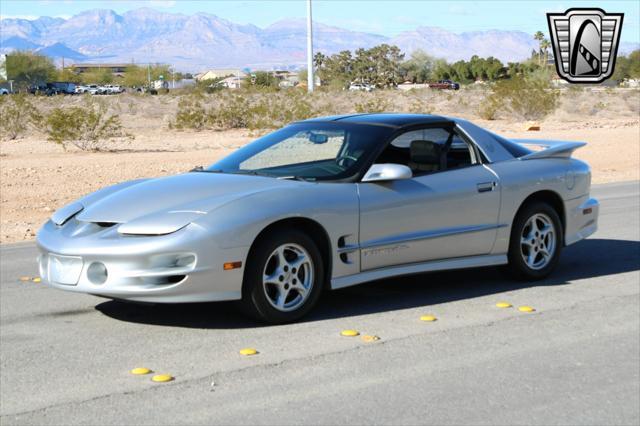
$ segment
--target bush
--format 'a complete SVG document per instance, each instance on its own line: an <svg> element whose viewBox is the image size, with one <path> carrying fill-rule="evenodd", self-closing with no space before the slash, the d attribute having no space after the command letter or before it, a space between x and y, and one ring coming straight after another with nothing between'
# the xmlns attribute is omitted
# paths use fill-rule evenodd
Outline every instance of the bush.
<svg viewBox="0 0 640 426"><path fill-rule="evenodd" d="M430 114L434 111L431 103L419 98L414 98L409 107L409 112L419 114Z"/></svg>
<svg viewBox="0 0 640 426"><path fill-rule="evenodd" d="M272 73L263 71L256 71L255 76L253 83L256 86L262 87L277 88L279 81Z"/></svg>
<svg viewBox="0 0 640 426"><path fill-rule="evenodd" d="M202 130L208 125L208 118L207 113L201 102L201 97L192 95L181 99L178 103L178 107L175 120L171 126L180 129L189 129Z"/></svg>
<svg viewBox="0 0 640 426"><path fill-rule="evenodd" d="M54 108L46 120L47 133L50 140L60 144L66 149L67 144L71 144L84 151L99 151L104 150L106 142L115 138L132 138L132 136L124 132L118 115L108 114L106 105L102 102L97 102L87 96L83 106L76 106L64 108Z"/></svg>
<svg viewBox="0 0 640 426"><path fill-rule="evenodd" d="M276 128L281 127L291 122L302 120L312 117L316 113L308 99L307 95L291 90L279 96L266 96L261 98L249 111L250 119L247 126L251 129L259 129Z"/></svg>
<svg viewBox="0 0 640 426"><path fill-rule="evenodd" d="M488 98L489 106L484 106L490 110L493 102L495 107L529 120L541 119L554 111L558 107L560 94L558 90L553 88L547 79L516 76L510 79L500 81L495 84L493 94Z"/></svg>
<svg viewBox="0 0 640 426"><path fill-rule="evenodd" d="M309 118L316 113L309 100L308 96L292 90L284 92L267 94L253 93L230 94L225 92L220 96L212 99L214 104L208 109L203 103L204 97L190 96L179 101L175 120L170 126L179 129L203 130L207 128L221 130L240 128L259 129L278 128L291 122Z"/></svg>
<svg viewBox="0 0 640 426"><path fill-rule="evenodd" d="M30 128L34 128L38 127L42 119L42 117L35 106L31 103L26 94L19 94L15 95L6 95L1 97L0 112L0 138L8 140L14 140L21 136Z"/></svg>
<svg viewBox="0 0 640 426"><path fill-rule="evenodd" d="M499 111L501 106L499 102L496 98L492 96L488 96L481 101L478 106L477 111L478 115L483 119L488 120L495 120Z"/></svg>
<svg viewBox="0 0 640 426"><path fill-rule="evenodd" d="M354 104L354 108L357 113L375 113L384 112L388 110L391 104L386 100L380 97L375 97L364 102L359 102Z"/></svg>

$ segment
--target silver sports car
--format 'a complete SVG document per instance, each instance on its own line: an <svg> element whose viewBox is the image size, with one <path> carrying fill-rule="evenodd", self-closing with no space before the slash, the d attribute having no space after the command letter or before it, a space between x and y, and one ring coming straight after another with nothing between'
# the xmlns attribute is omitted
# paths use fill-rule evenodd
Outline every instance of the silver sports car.
<svg viewBox="0 0 640 426"><path fill-rule="evenodd" d="M562 247L585 238L596 231L599 203L590 196L590 168L570 155L582 142L510 141L462 119L431 115L385 114L362 114L318 118L294 123L254 141L211 166L175 176L129 181L94 192L56 211L38 232L40 276L52 287L118 299L164 303L238 300L247 312L272 324L297 320L312 309L323 290L336 289L386 277L440 270L508 264L515 275L528 280L546 277L557 264Z"/></svg>

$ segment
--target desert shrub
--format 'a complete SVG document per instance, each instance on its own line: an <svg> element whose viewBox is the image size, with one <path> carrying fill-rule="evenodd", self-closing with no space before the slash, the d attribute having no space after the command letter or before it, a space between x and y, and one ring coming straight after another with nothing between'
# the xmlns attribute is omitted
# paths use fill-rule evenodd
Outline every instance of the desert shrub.
<svg viewBox="0 0 640 426"><path fill-rule="evenodd" d="M192 95L184 97L179 100L175 119L170 126L179 129L191 129L200 130L205 128L208 123L207 111L202 104L201 97Z"/></svg>
<svg viewBox="0 0 640 426"><path fill-rule="evenodd" d="M0 105L0 139L10 140L14 140L23 135L29 128L37 128L42 118L37 108L31 103L26 94L16 94L18 95L1 96L2 101Z"/></svg>
<svg viewBox="0 0 640 426"><path fill-rule="evenodd" d="M571 94L577 94L582 93L585 91L583 86L582 86L578 84L569 84L567 90L568 93Z"/></svg>
<svg viewBox="0 0 640 426"><path fill-rule="evenodd" d="M543 78L529 78L521 76L516 76L507 80L500 80L495 84L493 93L489 98L488 102L494 102L499 105L499 109L504 110L517 116L530 120L541 119L551 113L558 107L560 94L558 90L553 88L548 80Z"/></svg>
<svg viewBox="0 0 640 426"><path fill-rule="evenodd" d="M379 97L374 97L371 99L369 99L363 102L355 102L354 107L355 111L359 113L375 113L387 111L390 107L390 103L386 99Z"/></svg>
<svg viewBox="0 0 640 426"><path fill-rule="evenodd" d="M202 130L207 128L221 130L240 128L257 129L277 128L294 121L305 119L314 115L315 110L309 100L308 96L292 90L278 93L258 93L252 92L226 93L213 99L210 107L205 106L202 99L194 96L187 97L179 101L175 119L171 124L171 128Z"/></svg>
<svg viewBox="0 0 640 426"><path fill-rule="evenodd" d="M408 108L409 112L419 114L429 114L433 112L433 108L431 103L419 98L413 99Z"/></svg>
<svg viewBox="0 0 640 426"><path fill-rule="evenodd" d="M313 116L315 111L308 99L308 96L295 91L289 91L279 96L273 96L263 97L251 108L250 113L251 119L249 123L249 128L256 129L277 128L294 121L304 120Z"/></svg>
<svg viewBox="0 0 640 426"><path fill-rule="evenodd" d="M63 108L55 107L46 118L46 131L50 140L60 144L65 147L70 144L84 151L99 151L104 150L107 142L115 138L132 138L132 136L126 133L123 129L118 115L109 114L105 102L98 102L87 96L82 106L75 106Z"/></svg>
<svg viewBox="0 0 640 426"><path fill-rule="evenodd" d="M225 129L244 128L248 127L252 117L252 112L247 98L243 96L235 94L222 99L220 103L217 107L210 110L207 114L207 123L212 126L219 129Z"/></svg>
<svg viewBox="0 0 640 426"><path fill-rule="evenodd" d="M483 119L488 120L495 120L500 109L500 103L495 97L491 96L486 96L479 104L477 110L478 115Z"/></svg>

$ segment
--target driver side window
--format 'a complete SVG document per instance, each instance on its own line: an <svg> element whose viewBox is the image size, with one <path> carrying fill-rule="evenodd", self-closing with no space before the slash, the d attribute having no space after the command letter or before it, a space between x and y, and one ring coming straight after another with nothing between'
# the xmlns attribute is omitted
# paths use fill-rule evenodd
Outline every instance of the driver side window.
<svg viewBox="0 0 640 426"><path fill-rule="evenodd" d="M395 138L379 156L375 163L392 163L405 165L411 168L414 176L470 166L478 163L475 152L470 145L451 129L442 127L433 127L416 130L412 130L404 133Z"/></svg>

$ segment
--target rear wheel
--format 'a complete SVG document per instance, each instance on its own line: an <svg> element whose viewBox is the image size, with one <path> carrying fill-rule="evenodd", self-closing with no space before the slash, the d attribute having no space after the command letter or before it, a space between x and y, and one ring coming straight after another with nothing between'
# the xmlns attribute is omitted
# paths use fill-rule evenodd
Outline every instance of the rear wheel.
<svg viewBox="0 0 640 426"><path fill-rule="evenodd" d="M302 232L295 230L284 230L270 233L257 242L248 259L244 277L242 305L245 311L258 319L271 323L285 323L299 319L311 310L319 298L324 280L324 270L320 252L313 240Z"/></svg>
<svg viewBox="0 0 640 426"><path fill-rule="evenodd" d="M536 202L524 207L515 219L512 229L508 256L510 269L517 278L533 280L542 279L549 275L558 263L563 242L561 223L557 213L551 206L543 202Z"/></svg>

